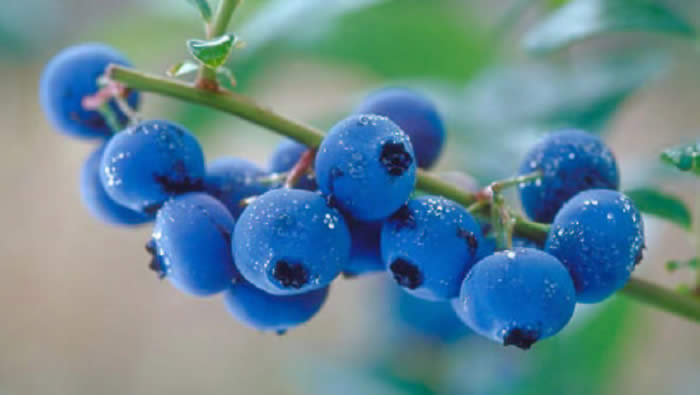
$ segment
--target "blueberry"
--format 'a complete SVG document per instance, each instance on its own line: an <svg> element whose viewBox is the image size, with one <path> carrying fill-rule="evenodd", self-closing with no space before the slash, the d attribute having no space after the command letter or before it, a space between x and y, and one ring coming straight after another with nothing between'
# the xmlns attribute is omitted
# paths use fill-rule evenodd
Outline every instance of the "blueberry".
<svg viewBox="0 0 700 395"><path fill-rule="evenodd" d="M291 189L275 189L264 194L254 200L243 212L239 219L234 233L233 250L237 266L244 278L255 286L269 293L280 295L300 294L327 286L347 264L349 258L351 241L346 222L338 211L328 206L320 194L308 191Z"/></svg>
<svg viewBox="0 0 700 395"><path fill-rule="evenodd" d="M625 285L637 263L641 260L643 248L645 244L642 217L630 199L619 192L599 189L581 192L566 203L556 216L546 242L545 250L559 259L568 269L575 285L579 302L590 303L601 301Z"/></svg>
<svg viewBox="0 0 700 395"><path fill-rule="evenodd" d="M273 331L279 333L283 333L292 328L305 323L318 313L327 298L329 288L325 287L300 294L280 296L267 293L255 287L243 279L234 282L224 294L224 302L231 315L244 324L261 331Z"/></svg>
<svg viewBox="0 0 700 395"><path fill-rule="evenodd" d="M309 148L306 146L290 139L284 139L276 148L269 160L268 168L271 173L282 173L290 171ZM310 173L300 178L295 186L296 189L317 190L318 187L314 178Z"/></svg>
<svg viewBox="0 0 700 395"><path fill-rule="evenodd" d="M260 195L270 189L268 185L260 182L261 178L267 176L267 173L260 169L254 164L246 160L237 158L222 158L215 161L208 166L204 186L206 192L223 202L234 217L238 218L242 212L244 207L241 205L241 201L250 197Z"/></svg>
<svg viewBox="0 0 700 395"><path fill-rule="evenodd" d="M463 282L458 300L454 302L455 309L462 320L474 331L504 345L513 345L526 350L537 341L554 335L566 325L573 313L576 300L574 285L565 267L554 257L542 251L528 248L518 248L496 253L480 261L472 268Z"/></svg>
<svg viewBox="0 0 700 395"><path fill-rule="evenodd" d="M181 126L167 121L147 121L117 134L107 143L101 164L102 170L100 176L105 189L113 200L136 211L152 214L170 197L190 191L201 190L205 173L202 149L196 139Z"/></svg>
<svg viewBox="0 0 700 395"><path fill-rule="evenodd" d="M224 205L213 197L199 192L192 192L168 200L158 212L151 240L147 245L147 250L154 256L150 267L162 277L166 278L177 288L184 292L197 296L208 296L227 289L237 274L230 248L232 234L235 221Z"/></svg>
<svg viewBox="0 0 700 395"><path fill-rule="evenodd" d="M544 174L540 180L520 185L520 196L524 210L532 220L549 223L565 202L579 192L590 189L617 189L619 185L618 169L615 158L607 146L597 137L578 130L567 130L551 134L529 151L520 167L520 174L527 174L539 170Z"/></svg>
<svg viewBox="0 0 700 395"><path fill-rule="evenodd" d="M430 300L448 300L458 296L461 283L470 267L474 264L481 240L480 227L474 218L461 206L445 198L434 196L423 196L411 201L383 224L381 235L382 260L398 284L415 296Z"/></svg>
<svg viewBox="0 0 700 395"><path fill-rule="evenodd" d="M105 71L108 65L112 63L125 66L130 66L128 60L116 50L106 45L94 43L87 43L66 48L49 61L45 68L41 77L39 93L41 105L47 117L58 130L70 136L82 138L107 138L112 134L112 130L100 114L96 111L88 111L82 108L82 101L84 97L95 94L98 89L98 79ZM132 108L137 108L140 100L138 92L131 92L126 100ZM127 119L112 100L110 105L122 123L126 123Z"/></svg>
<svg viewBox="0 0 700 395"><path fill-rule="evenodd" d="M392 316L398 325L399 329L403 330L410 334L417 335L427 340L443 343L452 343L472 333L458 317L449 302L441 301L429 301L415 297L392 286L391 290Z"/></svg>
<svg viewBox="0 0 700 395"><path fill-rule="evenodd" d="M409 137L413 145L418 166L422 168L430 168L437 160L441 152L445 138L445 127L436 107L429 99L417 92L402 88L390 88L377 91L369 95L356 110L355 114L374 114L387 117L399 126Z"/></svg>
<svg viewBox="0 0 700 395"><path fill-rule="evenodd" d="M386 118L374 115L356 115L343 120L332 128L321 144L316 157L315 166L318 184L324 195L331 196L339 208L359 220L372 221L385 219L402 206L408 199L415 185L416 173L416 166L413 149L407 136L392 122Z"/></svg>
<svg viewBox="0 0 700 395"><path fill-rule="evenodd" d="M364 222L355 220L351 218L346 219L350 231L352 243L349 262L343 270L344 274L351 276L355 276L378 272L383 272L385 269L381 256L380 246L381 222Z"/></svg>
<svg viewBox="0 0 700 395"><path fill-rule="evenodd" d="M100 163L105 146L101 146L88 157L83 166L81 172L80 192L82 201L92 215L102 221L109 224L126 226L143 224L152 218L142 213L134 211L119 204L112 200L106 192L100 180Z"/></svg>

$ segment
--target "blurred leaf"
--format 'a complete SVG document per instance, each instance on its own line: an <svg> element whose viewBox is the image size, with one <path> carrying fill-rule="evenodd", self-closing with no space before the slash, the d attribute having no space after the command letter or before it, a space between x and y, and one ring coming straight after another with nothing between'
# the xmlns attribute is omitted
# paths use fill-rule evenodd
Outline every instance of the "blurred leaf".
<svg viewBox="0 0 700 395"><path fill-rule="evenodd" d="M694 28L682 17L658 2L647 0L574 0L557 10L544 21L531 30L524 38L524 45L527 50L536 53L544 53L554 51L592 37L610 32L636 31L666 33L689 37L694 35Z"/></svg>
<svg viewBox="0 0 700 395"><path fill-rule="evenodd" d="M695 257L685 261L671 260L666 263L666 269L670 272L672 272L682 268L686 268L697 269L700 258Z"/></svg>
<svg viewBox="0 0 700 395"><path fill-rule="evenodd" d="M638 209L643 212L649 214L665 219L679 225L687 230L691 230L692 220L692 214L683 201L676 197L668 194L656 189L648 188L637 188L639 189L628 190L624 193L632 199Z"/></svg>
<svg viewBox="0 0 700 395"><path fill-rule="evenodd" d="M696 174L700 175L700 143L689 144L681 145L667 149L661 155L662 162L663 161L670 164L682 171L690 171Z"/></svg>
<svg viewBox="0 0 700 395"><path fill-rule="evenodd" d="M199 69L199 65L196 63L189 60L184 60L174 65L166 71L166 74L171 77L186 75L194 72Z"/></svg>
<svg viewBox="0 0 700 395"><path fill-rule="evenodd" d="M211 22L212 15L212 11L208 1L206 0L186 0L191 4L198 9L203 20L207 23Z"/></svg>
<svg viewBox="0 0 700 395"><path fill-rule="evenodd" d="M188 48L193 57L209 68L216 69L224 64L228 58L237 40L237 38L231 32L220 37L210 40L198 40L192 39L187 41Z"/></svg>

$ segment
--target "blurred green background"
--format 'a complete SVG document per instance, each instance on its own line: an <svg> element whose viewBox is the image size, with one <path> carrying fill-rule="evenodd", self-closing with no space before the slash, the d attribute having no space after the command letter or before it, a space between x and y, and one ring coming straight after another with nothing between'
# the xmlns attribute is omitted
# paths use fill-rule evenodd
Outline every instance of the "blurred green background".
<svg viewBox="0 0 700 395"><path fill-rule="evenodd" d="M0 23L0 224L0 394L181 394L204 393L283 394L700 394L700 327L618 296L600 305L579 309L572 323L556 338L539 343L529 353L502 347L463 332L443 338L406 322L405 302L384 276L337 281L322 312L309 324L280 337L253 332L229 318L219 299L201 300L185 297L147 271L148 258L142 247L151 229L124 230L107 227L90 217L80 204L77 172L94 145L65 138L52 130L38 108L37 79L45 62L63 47L83 41L103 41L124 51L138 68L159 73L187 56L184 40L203 36L197 13L185 0L128 1L124 0L28 0L3 3ZM419 88L437 102L449 126L449 142L437 170L462 170L483 182L513 174L522 155L542 133L562 126L578 126L604 135L620 161L623 187L658 186L683 198L697 213L698 181L662 166L657 154L669 146L697 139L700 122L700 55L696 41L673 32L675 20L657 12L652 18L623 14L621 18L667 32L607 33L553 52L533 54L524 49L523 39L566 4L564 0L246 0L236 13L231 29L247 41L247 48L235 51L231 65L239 82L238 90L292 117L325 128L346 115L368 91L388 84ZM244 157L262 165L280 137L228 116L161 97L145 96L144 116L170 119L184 124L200 136L209 160L228 154ZM649 252L637 275L671 287L691 280L691 271L665 272L664 260L694 256L694 236L668 223L646 217ZM700 5L692 1L656 1L695 26L700 26ZM586 22L575 18L554 27L575 30ZM547 29L538 38L547 44Z"/></svg>

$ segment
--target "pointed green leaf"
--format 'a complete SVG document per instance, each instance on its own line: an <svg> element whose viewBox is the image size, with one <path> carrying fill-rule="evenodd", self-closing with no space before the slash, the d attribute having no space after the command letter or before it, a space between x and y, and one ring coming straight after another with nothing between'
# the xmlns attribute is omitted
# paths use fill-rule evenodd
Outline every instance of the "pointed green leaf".
<svg viewBox="0 0 700 395"><path fill-rule="evenodd" d="M186 0L191 4L198 9L200 13L203 20L208 24L211 20L212 16L212 11L208 1L206 0Z"/></svg>
<svg viewBox="0 0 700 395"><path fill-rule="evenodd" d="M652 32L673 34L689 37L695 35L693 26L679 15L665 6L656 1L648 0L574 0L555 11L543 22L526 34L523 44L527 50L536 53L544 53L554 51L592 37L611 32Z"/></svg>
<svg viewBox="0 0 700 395"><path fill-rule="evenodd" d="M631 198L639 210L645 213L660 217L676 224L688 230L692 227L692 214L683 201L674 196L668 194L659 190L650 188L639 188L626 191L625 194Z"/></svg>
<svg viewBox="0 0 700 395"><path fill-rule="evenodd" d="M700 142L682 145L670 148L661 153L661 160L670 164L682 171L691 171L696 174L700 175Z"/></svg>
<svg viewBox="0 0 700 395"><path fill-rule="evenodd" d="M238 41L234 35L229 33L217 38L210 40L188 40L187 45L190 52L197 60L209 68L216 69L225 63L237 41Z"/></svg>
<svg viewBox="0 0 700 395"><path fill-rule="evenodd" d="M166 74L171 77L175 77L184 75L192 73L199 69L199 65L192 61L188 60L184 60L174 65L166 71Z"/></svg>
<svg viewBox="0 0 700 395"><path fill-rule="evenodd" d="M226 79L226 82L232 87L236 87L237 83L236 79L233 73L230 69L224 67L220 67L217 71L217 75L221 76Z"/></svg>

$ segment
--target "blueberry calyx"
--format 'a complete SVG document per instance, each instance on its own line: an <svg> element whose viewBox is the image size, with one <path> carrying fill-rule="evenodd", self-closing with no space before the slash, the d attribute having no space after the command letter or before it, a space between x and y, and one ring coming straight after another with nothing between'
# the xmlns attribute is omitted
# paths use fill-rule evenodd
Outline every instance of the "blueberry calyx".
<svg viewBox="0 0 700 395"><path fill-rule="evenodd" d="M503 345L506 346L512 345L524 350L529 349L539 338L539 332L534 330L523 330L519 328L515 328L508 331L503 341Z"/></svg>
<svg viewBox="0 0 700 395"><path fill-rule="evenodd" d="M470 251L472 255L476 254L478 247L478 240L475 234L463 228L459 227L457 230L457 237L464 239L467 243L469 247Z"/></svg>
<svg viewBox="0 0 700 395"><path fill-rule="evenodd" d="M396 282L401 286L412 290L418 288L423 282L423 277L417 266L402 258L398 258L390 264L390 269Z"/></svg>
<svg viewBox="0 0 700 395"><path fill-rule="evenodd" d="M272 272L272 276L280 282L283 287L290 288L300 289L303 286L308 283L309 279L308 273L305 267L299 263L292 263L284 260L280 260L275 263Z"/></svg>
<svg viewBox="0 0 700 395"><path fill-rule="evenodd" d="M156 252L156 248L155 241L151 239L146 243L145 248L147 252L151 255L151 260L150 260L148 268L152 271L156 273L159 279L165 278L167 273L158 256Z"/></svg>
<svg viewBox="0 0 700 395"><path fill-rule="evenodd" d="M411 154L407 152L403 143L386 142L388 143L383 144L380 156L380 161L390 175L395 176L400 176L409 169L413 161Z"/></svg>

